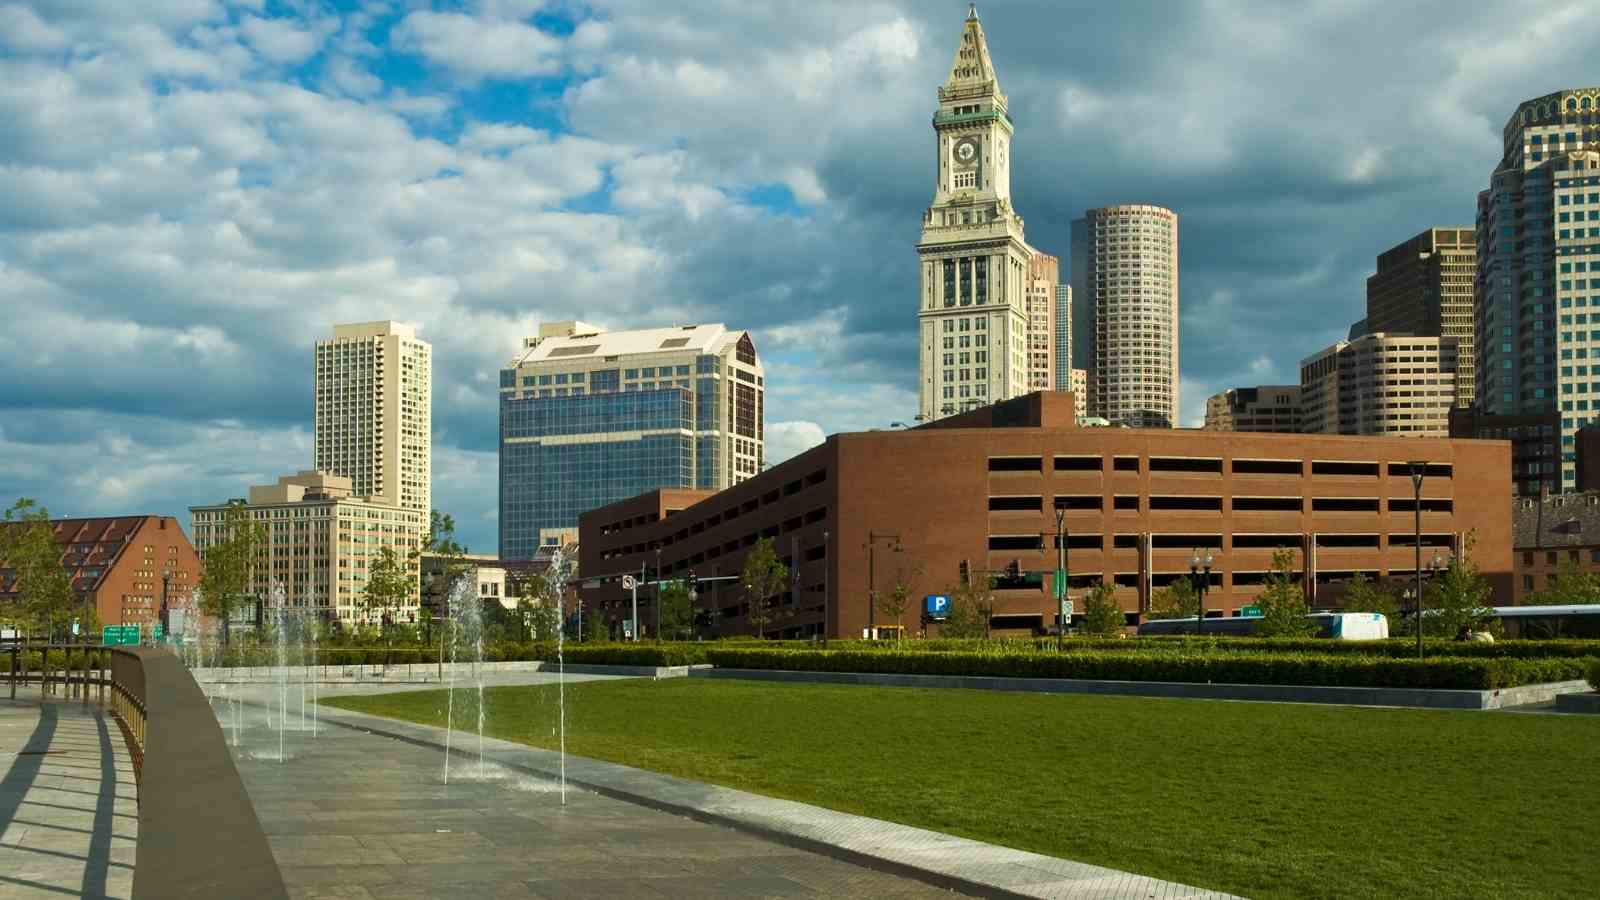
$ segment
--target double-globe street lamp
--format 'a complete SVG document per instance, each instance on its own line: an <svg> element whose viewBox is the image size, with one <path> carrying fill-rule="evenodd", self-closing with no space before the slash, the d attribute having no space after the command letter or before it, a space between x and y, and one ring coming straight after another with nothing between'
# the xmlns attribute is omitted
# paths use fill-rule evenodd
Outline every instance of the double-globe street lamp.
<svg viewBox="0 0 1600 900"><path fill-rule="evenodd" d="M1197 604L1196 619L1196 635L1203 633L1203 620L1205 612L1205 598L1209 588L1211 570L1214 562L1214 557L1208 550L1202 558L1200 549L1195 549L1192 556L1189 578L1196 597Z"/></svg>

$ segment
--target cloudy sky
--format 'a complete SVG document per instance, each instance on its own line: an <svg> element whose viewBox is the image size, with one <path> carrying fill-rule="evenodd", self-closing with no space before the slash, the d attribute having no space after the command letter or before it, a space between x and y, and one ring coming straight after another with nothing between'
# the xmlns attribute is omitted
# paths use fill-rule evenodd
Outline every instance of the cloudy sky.
<svg viewBox="0 0 1600 900"><path fill-rule="evenodd" d="M711 320L753 330L768 367L770 455L781 459L835 431L883 426L915 414L915 239L933 188L930 117L958 40L966 3L917 0L480 0L472 3L279 0L0 0L0 498L35 497L59 514L170 513L224 499L311 462L312 344L336 322L391 318L415 323L435 348L435 505L452 513L475 550L495 547L496 373L536 322L578 317L616 328ZM1070 221L1090 205L1149 201L1180 213L1184 421L1197 422L1207 394L1231 385L1295 380L1297 359L1342 335L1361 308L1374 254L1430 225L1467 223L1498 154L1500 130L1518 100L1591 81L1600 23L1586 2L990 2L979 8L1016 124L1014 197L1034 246L1066 256Z"/></svg>

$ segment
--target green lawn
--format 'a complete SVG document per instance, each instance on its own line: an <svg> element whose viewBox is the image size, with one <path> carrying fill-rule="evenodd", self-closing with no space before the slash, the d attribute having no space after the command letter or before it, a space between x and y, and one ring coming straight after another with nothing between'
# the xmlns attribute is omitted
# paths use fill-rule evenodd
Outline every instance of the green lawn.
<svg viewBox="0 0 1600 900"><path fill-rule="evenodd" d="M568 686L568 752L1058 856L1256 897L1437 897L1594 896L1600 823L1600 719L1500 713L1393 710L1206 701L673 679L590 682ZM554 747L555 688L499 687L488 689L488 734L541 747ZM323 699L328 705L438 725L444 724L444 691ZM474 727L474 692L456 695L456 728Z"/></svg>

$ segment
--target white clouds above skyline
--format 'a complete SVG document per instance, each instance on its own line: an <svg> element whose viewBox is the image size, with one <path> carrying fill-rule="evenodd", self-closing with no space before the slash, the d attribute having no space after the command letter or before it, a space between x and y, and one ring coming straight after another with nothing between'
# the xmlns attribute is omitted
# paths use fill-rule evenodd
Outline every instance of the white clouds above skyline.
<svg viewBox="0 0 1600 900"><path fill-rule="evenodd" d="M493 547L495 372L538 321L580 317L616 328L698 319L752 329L769 365L772 456L798 451L830 431L882 426L915 415L914 242L932 182L929 120L966 8L884 1L753 5L725 0L555 2L492 0L458 6L375 3L338 13L319 2L0 2L0 311L0 494L35 496L60 511L176 513L309 464L310 346L337 321L393 318L416 322L436 349L436 504L455 513L475 547ZM1181 213L1184 413L1192 421L1209 393L1239 381L1291 382L1299 357L1344 334L1375 253L1430 225L1470 222L1473 197L1498 155L1498 130L1516 100L1582 82L1599 23L1555 2L1542 11L1508 4L1382 6L1390 25L1374 32L1375 4L1064 4L986 2L983 17L1017 125L1015 200L1036 246L1066 258L1068 221L1092 204L1148 200Z"/></svg>

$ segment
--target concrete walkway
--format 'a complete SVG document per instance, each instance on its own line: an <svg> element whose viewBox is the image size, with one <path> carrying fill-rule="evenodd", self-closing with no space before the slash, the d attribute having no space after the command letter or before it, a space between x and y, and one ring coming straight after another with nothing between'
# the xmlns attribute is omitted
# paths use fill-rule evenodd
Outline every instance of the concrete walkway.
<svg viewBox="0 0 1600 900"><path fill-rule="evenodd" d="M551 782L559 774L560 758L552 752L494 739L484 739L484 776L478 777L477 735L454 732L451 784L443 785L443 729L324 708L321 735L276 764L277 732L265 727L266 709L252 705L244 715L258 722L259 755L248 737L235 755L287 880L297 897L440 896L467 875L490 882L505 894L466 891L462 896L800 896L889 897L958 893L985 896L1119 900L1137 898L1217 898L1225 895L1141 876L583 758L567 757L568 803L563 808ZM394 852L372 857L372 867L351 867L350 856L355 847ZM369 685L362 692L388 692L393 686ZM256 691L247 689L246 702L262 702Z"/></svg>
<svg viewBox="0 0 1600 900"><path fill-rule="evenodd" d="M442 749L332 722L334 711L325 709L315 737L299 725L297 687L279 759L279 733L265 704L274 697L254 685L238 695L243 701L235 760L290 890L296 900L406 900L429 897L473 898L854 897L912 898L951 895L930 886L576 788L567 792L565 805L551 781L487 761L480 775L478 762L453 755L449 783L445 783ZM495 679L496 683L549 681L552 676L527 673ZM232 707L219 699L215 705L233 740ZM394 690L396 686L362 685L360 692Z"/></svg>
<svg viewBox="0 0 1600 900"><path fill-rule="evenodd" d="M6 771L0 785L0 900L16 898L130 898L138 827L137 787L127 744L116 721L93 703L40 697L38 687L22 687L16 700L0 699L0 764Z"/></svg>

